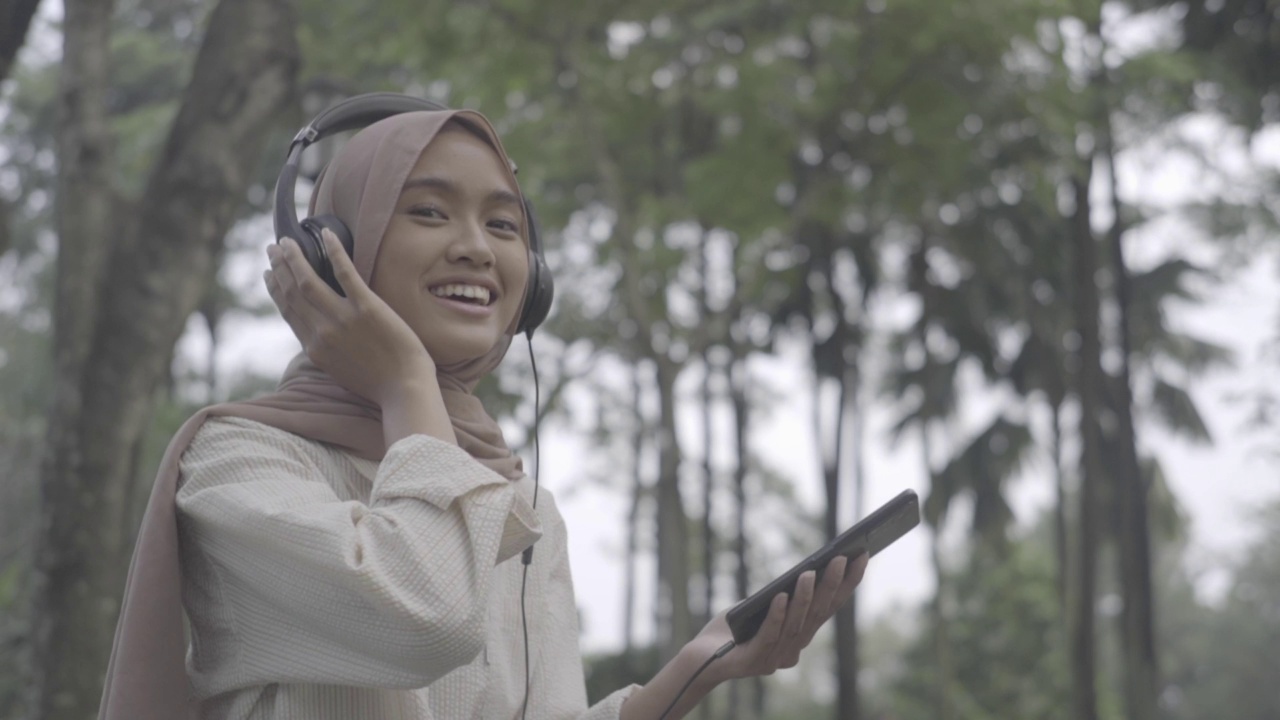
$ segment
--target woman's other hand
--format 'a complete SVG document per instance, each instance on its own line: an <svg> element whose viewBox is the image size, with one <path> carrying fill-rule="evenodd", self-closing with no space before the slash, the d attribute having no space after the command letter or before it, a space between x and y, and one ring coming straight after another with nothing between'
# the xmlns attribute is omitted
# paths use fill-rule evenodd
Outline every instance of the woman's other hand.
<svg viewBox="0 0 1280 720"><path fill-rule="evenodd" d="M818 630L848 600L863 577L867 562L865 554L851 561L842 556L833 559L824 570L821 581L817 583L813 570L800 576L792 599L781 593L773 599L767 616L756 635L742 646L736 646L722 657L712 661L687 689L681 692L691 675L733 638L724 612L718 615L644 686L635 691L621 707L621 720L655 720L671 705L668 720L681 719L716 686L727 680L771 674L780 668L794 667Z"/></svg>
<svg viewBox="0 0 1280 720"><path fill-rule="evenodd" d="M782 594L775 596L765 619L756 635L744 645L737 647L708 667L709 680L717 684L730 679L773 674L777 669L794 667L798 663L801 652L811 643L816 633L851 596L864 575L868 557L864 554L852 560L839 556L830 561L818 582L815 571L804 572L798 580L793 597ZM700 657L707 657L733 638L724 612L714 618L689 645L688 650Z"/></svg>

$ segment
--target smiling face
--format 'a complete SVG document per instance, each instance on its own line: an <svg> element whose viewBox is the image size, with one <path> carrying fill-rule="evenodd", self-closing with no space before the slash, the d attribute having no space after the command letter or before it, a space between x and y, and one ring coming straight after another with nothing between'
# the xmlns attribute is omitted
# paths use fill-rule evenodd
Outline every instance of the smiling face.
<svg viewBox="0 0 1280 720"><path fill-rule="evenodd" d="M451 122L431 141L407 177L384 235L374 264L371 287L413 329L438 366L479 358L493 348L510 328L523 300L528 274L528 252L524 237L524 218L517 188L497 152L477 135Z"/></svg>

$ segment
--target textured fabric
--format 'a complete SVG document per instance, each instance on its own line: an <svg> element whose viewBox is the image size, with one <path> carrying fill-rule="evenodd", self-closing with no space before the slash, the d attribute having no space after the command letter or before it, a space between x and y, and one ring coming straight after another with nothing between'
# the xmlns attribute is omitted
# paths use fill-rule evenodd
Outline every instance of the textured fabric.
<svg viewBox="0 0 1280 720"><path fill-rule="evenodd" d="M187 666L201 720L412 720L518 718L524 695L524 649L520 612L521 550L542 531L528 575L527 601L532 677L529 719L614 718L633 688L623 689L587 709L565 528L551 493L541 490L534 518L531 481L508 482L455 446L420 434L396 442L379 463L242 418L213 418L196 433L181 460L177 502L183 602L192 626Z"/></svg>

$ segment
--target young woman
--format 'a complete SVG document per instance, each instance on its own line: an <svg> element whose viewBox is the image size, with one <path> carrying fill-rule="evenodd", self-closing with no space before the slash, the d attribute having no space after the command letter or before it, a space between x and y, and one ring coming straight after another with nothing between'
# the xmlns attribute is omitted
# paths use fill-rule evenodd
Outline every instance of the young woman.
<svg viewBox="0 0 1280 720"><path fill-rule="evenodd" d="M520 315L529 268L527 218L506 154L489 122L473 111L409 112L375 123L351 138L323 174L312 199L311 213L339 216L355 235L352 258L327 230L323 238L345 297L321 282L291 238L269 248L268 291L304 348L271 396L205 409L181 429L165 457L135 554L102 707L104 718L411 720L521 717L541 719L602 718L657 720L696 669L731 638L723 616L717 617L646 685L623 688L587 708L565 527L551 494L544 488L534 509L532 483L471 390L505 355ZM866 564L836 559L817 582L806 573L792 598L778 596L759 635L711 664L668 716L681 717L718 683L794 665L816 631L851 594ZM529 682L527 695L521 552L537 541L524 592ZM191 638L184 665L178 587Z"/></svg>

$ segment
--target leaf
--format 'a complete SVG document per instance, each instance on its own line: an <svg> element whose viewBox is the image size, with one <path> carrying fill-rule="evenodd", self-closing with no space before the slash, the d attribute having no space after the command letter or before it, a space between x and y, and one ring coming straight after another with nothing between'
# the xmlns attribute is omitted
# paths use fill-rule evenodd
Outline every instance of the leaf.
<svg viewBox="0 0 1280 720"><path fill-rule="evenodd" d="M1155 537L1162 539L1166 542L1179 542L1185 540L1189 527L1189 519L1169 484L1163 465L1157 457L1147 456L1142 459L1141 470L1147 490L1147 503L1151 531Z"/></svg>
<svg viewBox="0 0 1280 720"><path fill-rule="evenodd" d="M1167 429L1197 443L1208 444L1212 442L1211 434L1188 391L1157 377L1152 393L1151 405L1156 417Z"/></svg>
<svg viewBox="0 0 1280 720"><path fill-rule="evenodd" d="M972 438L968 445L945 466L940 475L945 478L947 494L939 498L939 503L948 502L963 491L972 496L974 502L973 533L994 539L1001 537L1013 516L1004 494L1004 485L1021 470L1035 445L1028 427L999 416L985 429ZM939 517L946 513L945 505L938 508Z"/></svg>
<svg viewBox="0 0 1280 720"><path fill-rule="evenodd" d="M1230 348L1185 334L1169 331L1155 341L1153 350L1174 361L1189 373L1196 374L1215 368L1227 368L1235 365L1235 352Z"/></svg>
<svg viewBox="0 0 1280 720"><path fill-rule="evenodd" d="M931 475L930 488L923 505L922 510L923 518L928 525L937 529L942 523L953 499L957 493L957 479L954 473L948 473L946 470Z"/></svg>

